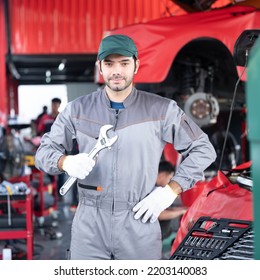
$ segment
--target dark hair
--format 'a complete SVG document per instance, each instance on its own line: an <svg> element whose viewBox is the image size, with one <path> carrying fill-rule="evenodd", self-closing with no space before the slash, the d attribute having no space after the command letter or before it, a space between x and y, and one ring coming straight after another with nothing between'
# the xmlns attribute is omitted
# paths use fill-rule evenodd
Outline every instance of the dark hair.
<svg viewBox="0 0 260 280"><path fill-rule="evenodd" d="M50 101L53 103L61 103L61 99L59 98L54 98Z"/></svg>
<svg viewBox="0 0 260 280"><path fill-rule="evenodd" d="M166 161L161 161L159 164L159 168L158 172L160 173L161 172L166 172L170 173L175 171L175 166L173 166L170 162Z"/></svg>

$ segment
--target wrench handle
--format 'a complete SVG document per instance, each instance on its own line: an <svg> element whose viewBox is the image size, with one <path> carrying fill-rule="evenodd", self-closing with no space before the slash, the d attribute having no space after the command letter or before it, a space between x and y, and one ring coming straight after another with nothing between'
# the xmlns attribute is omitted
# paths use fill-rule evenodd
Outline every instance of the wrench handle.
<svg viewBox="0 0 260 280"><path fill-rule="evenodd" d="M77 180L77 178L76 177L72 177L70 176L63 185L60 189L59 192L62 196L64 196L74 184ZM93 159L94 159L97 154L101 149L97 149L95 146L90 152L88 156Z"/></svg>
<svg viewBox="0 0 260 280"><path fill-rule="evenodd" d="M88 155L88 157L90 157L92 159L96 158L95 157L101 149L98 150L95 146L90 152Z"/></svg>
<svg viewBox="0 0 260 280"><path fill-rule="evenodd" d="M77 179L76 177L72 177L70 176L63 185L60 189L59 191L62 196L65 195L76 181Z"/></svg>

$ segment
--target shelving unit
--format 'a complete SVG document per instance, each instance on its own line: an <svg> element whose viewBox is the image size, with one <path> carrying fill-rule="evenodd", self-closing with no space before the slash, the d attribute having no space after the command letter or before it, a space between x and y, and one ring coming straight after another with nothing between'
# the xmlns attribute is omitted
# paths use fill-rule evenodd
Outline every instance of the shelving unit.
<svg viewBox="0 0 260 280"><path fill-rule="evenodd" d="M33 215L32 206L33 204L32 193L30 190L30 193L25 195L0 195L0 204L4 203L8 204L10 200L10 205L11 212L6 214L4 213L0 213L0 239L3 240L22 239L26 239L27 251L27 259L32 261L33 257ZM25 182L30 188L29 176L26 176L18 178L14 178L11 180L13 183L18 182Z"/></svg>

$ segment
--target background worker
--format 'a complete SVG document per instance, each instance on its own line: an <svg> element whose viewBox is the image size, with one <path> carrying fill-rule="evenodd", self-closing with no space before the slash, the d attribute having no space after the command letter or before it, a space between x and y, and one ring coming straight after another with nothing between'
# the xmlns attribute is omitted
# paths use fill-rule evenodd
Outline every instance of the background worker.
<svg viewBox="0 0 260 280"><path fill-rule="evenodd" d="M36 127L37 127L40 121L40 120L43 116L48 114L48 108L45 104L42 109L42 111L37 117L35 120L35 123Z"/></svg>
<svg viewBox="0 0 260 280"><path fill-rule="evenodd" d="M78 178L79 203L73 220L71 234L71 259L162 259L162 249L161 230L158 221L158 217L162 211L171 205L180 193L192 187L196 181L203 179L203 171L216 159L216 154L207 136L195 123L191 121L177 105L175 101L150 93L138 90L133 85L133 79L138 70L140 63L136 46L134 42L130 37L123 35L113 35L105 37L101 42L98 53L98 67L106 86L101 90L82 96L67 104L66 108L60 113L53 124L50 132L44 135L36 154L36 165L39 169L52 174L58 174L65 172L70 176ZM169 184L164 187L155 187L159 163L166 142L173 143L176 150L181 153L184 159ZM88 153L96 143L101 126L110 124L114 126L114 134L118 135L118 141L108 150L104 150L100 152L96 161L89 157ZM78 142L79 155L66 155L72 150L74 138ZM98 191L97 186L102 186L102 191Z"/></svg>
<svg viewBox="0 0 260 280"><path fill-rule="evenodd" d="M49 132L53 123L57 117L59 113L59 109L61 104L61 99L56 97L51 99L51 111L48 115L48 113L42 115L37 126L37 134L38 136L42 136L45 133ZM65 173L64 173L57 175L57 188L58 196L60 197L59 193L59 189L61 188L64 183L66 179ZM53 182L54 177L52 176L50 176L50 177Z"/></svg>
<svg viewBox="0 0 260 280"><path fill-rule="evenodd" d="M41 136L42 135L47 132L49 132L52 125L59 113L59 109L61 104L61 99L59 98L53 98L51 101L51 113L49 114L43 114L39 120L37 127L37 135Z"/></svg>
<svg viewBox="0 0 260 280"><path fill-rule="evenodd" d="M187 208L183 206L181 201L178 196L178 198L173 202L173 204L166 209L161 212L158 218L159 220L162 232L162 239L164 239L171 235L174 231L176 232L178 228L179 222L177 218L180 218L187 210ZM173 176L174 176L175 170L174 166L169 162L164 160L162 161L161 161L159 165L158 176L156 182L156 186L161 187L162 187L168 184Z"/></svg>

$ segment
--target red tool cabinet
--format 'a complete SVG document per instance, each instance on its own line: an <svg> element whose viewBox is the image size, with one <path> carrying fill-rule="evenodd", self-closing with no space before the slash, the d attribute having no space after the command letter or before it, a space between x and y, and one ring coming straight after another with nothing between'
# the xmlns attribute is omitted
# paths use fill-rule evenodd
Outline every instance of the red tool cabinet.
<svg viewBox="0 0 260 280"><path fill-rule="evenodd" d="M33 258L33 218L32 207L33 203L32 198L32 193L30 190L30 193L25 195L10 195L10 202L12 210L11 224L8 224L8 216L0 213L1 226L0 229L0 240L22 239L26 239L27 249L27 259L30 260ZM30 180L29 176L24 176L17 178L13 178L9 181L13 183L20 182L25 182L30 188ZM4 195L0 195L0 203L7 203L8 196Z"/></svg>

